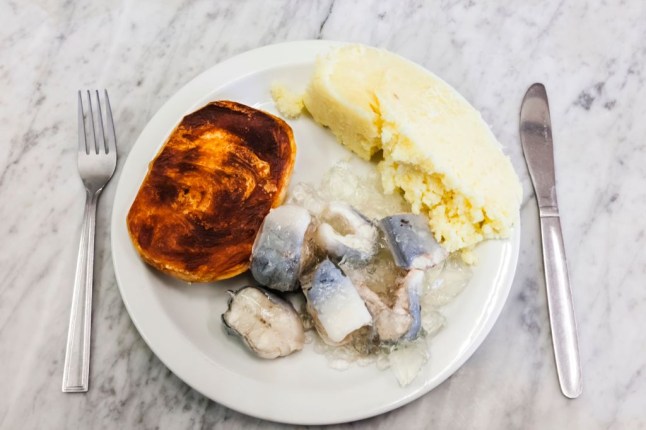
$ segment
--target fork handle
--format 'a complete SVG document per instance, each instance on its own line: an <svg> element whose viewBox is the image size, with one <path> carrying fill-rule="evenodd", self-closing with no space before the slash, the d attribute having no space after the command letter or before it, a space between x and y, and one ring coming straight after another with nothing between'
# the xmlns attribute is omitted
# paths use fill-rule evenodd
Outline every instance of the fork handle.
<svg viewBox="0 0 646 430"><path fill-rule="evenodd" d="M91 335L92 303L93 270L94 262L94 246L97 203L99 192L94 193L87 191L85 207L74 285L63 376L62 392L87 392L89 387L90 347Z"/></svg>

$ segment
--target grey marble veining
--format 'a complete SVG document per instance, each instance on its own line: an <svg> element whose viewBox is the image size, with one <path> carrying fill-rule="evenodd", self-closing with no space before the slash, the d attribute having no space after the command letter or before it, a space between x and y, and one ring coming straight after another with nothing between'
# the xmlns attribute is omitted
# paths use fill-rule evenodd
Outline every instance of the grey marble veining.
<svg viewBox="0 0 646 430"><path fill-rule="evenodd" d="M504 145L523 181L526 198L522 210L522 249L511 295L498 322L479 350L454 376L426 396L393 412L338 428L646 428L646 332L643 327L646 313L646 122L641 119L646 108L646 3L640 0L618 2L508 1L331 1L101 1L97 2L42 0L30 2L0 1L0 282L0 428L277 428L282 427L234 412L204 398L175 377L148 349L131 323L118 293L111 262L108 224L116 179L107 187L99 205L91 389L85 396L60 393L64 347L84 195L75 166L77 88L109 87L117 126L120 166L142 128L163 102L194 76L223 59L254 47L289 40L324 38L361 42L390 49L426 66L452 84L480 110ZM579 325L585 391L580 399L571 402L560 395L554 369L543 282L536 208L517 136L519 104L526 88L536 80L545 83L551 102L562 222Z"/></svg>

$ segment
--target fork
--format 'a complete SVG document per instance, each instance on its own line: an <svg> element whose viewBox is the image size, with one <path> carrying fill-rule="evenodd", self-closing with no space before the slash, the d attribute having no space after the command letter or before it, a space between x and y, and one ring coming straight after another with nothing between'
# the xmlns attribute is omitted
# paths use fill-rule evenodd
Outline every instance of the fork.
<svg viewBox="0 0 646 430"><path fill-rule="evenodd" d="M78 132L79 136L78 153L78 170L86 191L86 200L78 255L67 340L62 387L62 392L87 392L89 387L90 348L95 231L97 202L101 192L114 173L117 161L116 138L108 94L104 89L106 120L105 130L99 91L95 89L96 109L94 113L91 91L87 90L88 108L84 111L82 91L78 91Z"/></svg>

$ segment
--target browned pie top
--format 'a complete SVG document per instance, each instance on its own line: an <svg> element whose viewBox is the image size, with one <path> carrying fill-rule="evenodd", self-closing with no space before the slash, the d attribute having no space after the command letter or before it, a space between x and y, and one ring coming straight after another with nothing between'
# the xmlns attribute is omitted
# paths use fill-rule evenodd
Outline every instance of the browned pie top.
<svg viewBox="0 0 646 430"><path fill-rule="evenodd" d="M254 239L266 214L281 202L294 164L296 150L291 129L283 120L264 112L232 101L218 101L209 104L183 118L153 161L127 216L127 224L132 241L144 260L160 270L187 281L206 282L231 277L247 269Z"/></svg>

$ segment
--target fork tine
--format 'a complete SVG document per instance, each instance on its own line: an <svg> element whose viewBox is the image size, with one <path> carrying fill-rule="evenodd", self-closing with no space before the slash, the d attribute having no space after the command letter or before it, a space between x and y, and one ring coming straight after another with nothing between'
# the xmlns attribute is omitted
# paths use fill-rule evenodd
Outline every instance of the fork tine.
<svg viewBox="0 0 646 430"><path fill-rule="evenodd" d="M107 89L104 89L106 110L107 126L108 132L108 136L107 143L108 153L114 152L116 156L116 136L112 114L109 98L108 94Z"/></svg>
<svg viewBox="0 0 646 430"><path fill-rule="evenodd" d="M99 151L105 151L106 155L108 152L108 150L106 142L103 122L103 118L100 99L98 90L95 90L96 99L97 103L98 115L98 122L100 131L99 138L99 142L97 142L98 148L99 146Z"/></svg>
<svg viewBox="0 0 646 430"><path fill-rule="evenodd" d="M89 90L87 90L87 94L89 106L90 113L89 118L90 116L90 122L92 129L92 135L94 139L94 145L95 153L98 154L99 152L98 144L94 122L94 115L92 105L91 95Z"/></svg>
<svg viewBox="0 0 646 430"><path fill-rule="evenodd" d="M81 91L79 89L78 94L78 132L79 152L83 151L87 154L89 154L87 143L87 139L85 129L85 124L83 112L83 107Z"/></svg>

